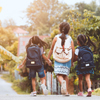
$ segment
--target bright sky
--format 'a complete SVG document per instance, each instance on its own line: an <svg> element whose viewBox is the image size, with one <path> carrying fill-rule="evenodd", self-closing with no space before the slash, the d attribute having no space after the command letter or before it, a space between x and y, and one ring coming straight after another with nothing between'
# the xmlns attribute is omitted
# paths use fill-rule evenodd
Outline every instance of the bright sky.
<svg viewBox="0 0 100 100"><path fill-rule="evenodd" d="M13 19L15 21L16 25L24 25L28 23L26 22L27 20L25 13L22 12L25 11L28 6L32 1L33 3L33 0L0 0L0 7L2 7L2 11L0 13L0 19L3 23L5 19L6 20ZM65 2L69 5L73 5L78 2L83 2L84 1L86 3L90 3L92 0L60 0L58 1ZM100 0L96 0L96 1L98 4Z"/></svg>

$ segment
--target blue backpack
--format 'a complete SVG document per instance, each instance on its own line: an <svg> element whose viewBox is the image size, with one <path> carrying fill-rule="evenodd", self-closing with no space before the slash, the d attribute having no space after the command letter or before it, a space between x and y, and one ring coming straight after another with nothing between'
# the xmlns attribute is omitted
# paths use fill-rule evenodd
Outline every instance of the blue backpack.
<svg viewBox="0 0 100 100"><path fill-rule="evenodd" d="M80 70L81 71L91 70L91 69L95 67L93 59L93 54L89 47L87 46L81 46L83 47L78 47L79 51L78 58L78 65L76 69Z"/></svg>
<svg viewBox="0 0 100 100"><path fill-rule="evenodd" d="M41 68L43 64L41 51L39 47L37 46L39 45L33 45L29 47L28 46L27 52L26 65L27 68L36 69Z"/></svg>

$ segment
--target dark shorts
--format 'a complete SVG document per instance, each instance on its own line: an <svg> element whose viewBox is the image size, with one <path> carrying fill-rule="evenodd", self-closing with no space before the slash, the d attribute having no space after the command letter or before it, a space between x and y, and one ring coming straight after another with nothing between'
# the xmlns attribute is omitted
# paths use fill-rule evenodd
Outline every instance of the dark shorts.
<svg viewBox="0 0 100 100"><path fill-rule="evenodd" d="M44 70L44 66L40 67L42 68L36 69L30 69L29 76L31 78L35 78L36 76L36 72L37 72L39 77L41 78L45 77Z"/></svg>

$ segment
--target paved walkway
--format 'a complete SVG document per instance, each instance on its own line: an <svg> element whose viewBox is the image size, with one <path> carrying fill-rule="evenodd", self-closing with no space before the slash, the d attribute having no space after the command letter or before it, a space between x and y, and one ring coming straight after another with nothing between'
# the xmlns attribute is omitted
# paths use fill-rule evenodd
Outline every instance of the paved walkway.
<svg viewBox="0 0 100 100"><path fill-rule="evenodd" d="M42 95L39 95L35 97L31 97L28 95L18 95L14 96L16 95L11 96L10 94L10 96L8 95L4 96L0 96L0 100L100 100L100 96L95 96L89 97L83 96L85 97L79 97L75 95L70 95L72 96L67 97L59 95L50 95L46 96Z"/></svg>
<svg viewBox="0 0 100 100"><path fill-rule="evenodd" d="M46 96L42 95L38 95L35 97L30 97L30 95L18 95L11 87L12 84L11 83L7 83L7 82L0 78L0 100L34 100L32 99L37 100L100 100L100 96L95 96L89 97L83 96L85 97L79 97L76 95L71 95L68 97L67 97L60 95L48 95ZM0 76L1 78L1 74Z"/></svg>
<svg viewBox="0 0 100 100"><path fill-rule="evenodd" d="M7 83L5 80L1 79L1 74L0 77L0 95L17 95L17 93L11 88L12 84L11 83ZM0 99L1 100L1 97Z"/></svg>

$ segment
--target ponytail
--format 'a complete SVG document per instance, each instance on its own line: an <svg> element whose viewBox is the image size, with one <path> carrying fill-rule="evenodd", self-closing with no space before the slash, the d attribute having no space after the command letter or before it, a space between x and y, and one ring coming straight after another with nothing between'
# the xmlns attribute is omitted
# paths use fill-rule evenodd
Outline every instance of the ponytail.
<svg viewBox="0 0 100 100"><path fill-rule="evenodd" d="M61 45L63 46L65 42L66 37L64 33L61 33L63 34L59 37L62 39Z"/></svg>
<svg viewBox="0 0 100 100"><path fill-rule="evenodd" d="M94 51L96 51L96 46L91 40L89 37L89 36L86 37L88 38L87 45L89 46L93 46L94 47Z"/></svg>
<svg viewBox="0 0 100 100"><path fill-rule="evenodd" d="M59 37L62 39L61 45L63 46L65 42L66 36L64 35L68 34L68 33L70 29L70 25L66 22L62 22L59 27L60 28L60 32L63 34Z"/></svg>
<svg viewBox="0 0 100 100"><path fill-rule="evenodd" d="M78 35L77 39L81 45L82 46L86 46L86 45L90 47L91 46L95 47L94 48L94 51L96 51L96 46L91 40L89 37L89 36L81 34L79 35Z"/></svg>

